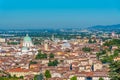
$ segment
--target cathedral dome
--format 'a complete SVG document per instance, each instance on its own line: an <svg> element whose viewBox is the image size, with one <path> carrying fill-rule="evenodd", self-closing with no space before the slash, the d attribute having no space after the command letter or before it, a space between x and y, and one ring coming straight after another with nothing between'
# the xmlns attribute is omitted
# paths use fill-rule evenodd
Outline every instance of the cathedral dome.
<svg viewBox="0 0 120 80"><path fill-rule="evenodd" d="M32 47L32 45L33 47L32 40L28 35L28 34L24 37L23 42L23 46L26 47Z"/></svg>
<svg viewBox="0 0 120 80"><path fill-rule="evenodd" d="M24 36L24 42L32 42L31 38L28 36L28 33L25 38Z"/></svg>

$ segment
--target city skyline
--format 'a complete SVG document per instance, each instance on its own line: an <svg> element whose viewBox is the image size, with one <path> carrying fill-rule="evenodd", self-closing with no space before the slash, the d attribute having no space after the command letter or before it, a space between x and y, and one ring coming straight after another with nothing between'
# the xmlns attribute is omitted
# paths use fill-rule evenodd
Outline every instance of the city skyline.
<svg viewBox="0 0 120 80"><path fill-rule="evenodd" d="M0 0L0 80L120 80L120 4L119 6L120 0Z"/></svg>

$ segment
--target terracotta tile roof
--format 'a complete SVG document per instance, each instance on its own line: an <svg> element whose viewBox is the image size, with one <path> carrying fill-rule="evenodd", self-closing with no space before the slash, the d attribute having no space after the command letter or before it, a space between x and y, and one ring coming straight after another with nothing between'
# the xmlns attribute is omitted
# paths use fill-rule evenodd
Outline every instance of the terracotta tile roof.
<svg viewBox="0 0 120 80"><path fill-rule="evenodd" d="M29 72L31 70L27 69L17 68L13 68L15 69L10 69L6 72Z"/></svg>
<svg viewBox="0 0 120 80"><path fill-rule="evenodd" d="M48 79L50 80L63 80L63 78L55 77L53 78Z"/></svg>

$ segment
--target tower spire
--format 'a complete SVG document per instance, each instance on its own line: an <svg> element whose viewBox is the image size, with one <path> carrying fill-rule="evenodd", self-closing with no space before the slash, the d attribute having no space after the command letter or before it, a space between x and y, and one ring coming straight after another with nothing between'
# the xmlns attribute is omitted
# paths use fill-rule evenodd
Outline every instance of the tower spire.
<svg viewBox="0 0 120 80"><path fill-rule="evenodd" d="M27 33L26 36L29 36Z"/></svg>

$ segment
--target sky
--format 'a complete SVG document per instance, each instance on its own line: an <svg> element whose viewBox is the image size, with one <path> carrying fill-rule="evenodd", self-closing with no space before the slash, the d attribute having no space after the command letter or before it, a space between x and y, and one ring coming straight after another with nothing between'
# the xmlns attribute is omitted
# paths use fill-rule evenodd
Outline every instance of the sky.
<svg viewBox="0 0 120 80"><path fill-rule="evenodd" d="M83 27L87 27L95 25L105 25L120 24L120 0L0 0L0 29L5 28L17 29L18 28L22 29L27 28L25 29L32 28L55 28L72 27L78 27L82 28Z"/></svg>

